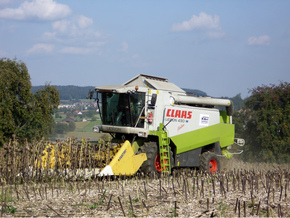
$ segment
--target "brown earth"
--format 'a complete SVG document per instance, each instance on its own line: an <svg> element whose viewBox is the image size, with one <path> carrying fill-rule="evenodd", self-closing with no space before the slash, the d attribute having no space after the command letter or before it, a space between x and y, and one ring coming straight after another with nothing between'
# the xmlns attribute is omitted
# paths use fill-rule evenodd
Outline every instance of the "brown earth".
<svg viewBox="0 0 290 218"><path fill-rule="evenodd" d="M107 217L132 216L171 217L175 216L186 217L203 217L216 216L223 217L244 216L248 217L265 216L281 216L285 217L290 216L290 199L289 194L290 166L286 165L246 164L233 158L221 172L212 176L194 169L174 171L172 176L152 179L146 177L116 178L94 179L86 181L51 181L47 182L12 185L2 184L1 199L1 216L62 216Z"/></svg>

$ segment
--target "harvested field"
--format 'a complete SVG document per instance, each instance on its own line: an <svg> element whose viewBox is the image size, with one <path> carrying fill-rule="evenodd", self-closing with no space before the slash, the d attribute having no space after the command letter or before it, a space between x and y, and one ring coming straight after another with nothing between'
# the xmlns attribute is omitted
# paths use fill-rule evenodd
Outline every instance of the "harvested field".
<svg viewBox="0 0 290 218"><path fill-rule="evenodd" d="M220 173L213 176L194 170L181 170L174 172L172 176L155 179L150 179L146 177L136 176L129 178L114 178L96 179L85 181L64 181L44 183L35 183L12 185L2 185L2 216L108 216L151 216L156 217L167 216L192 216L196 217L221 216L269 216L273 217L289 216L289 171L284 169L264 171L253 171L239 170ZM11 210L15 208L15 213Z"/></svg>
<svg viewBox="0 0 290 218"><path fill-rule="evenodd" d="M223 160L225 168L219 173L212 175L193 169L186 169L174 170L171 176L164 175L160 178L149 178L143 175L137 175L130 177L93 178L88 180L73 180L56 177L50 177L45 174L40 174L31 178L27 176L17 177L17 173L24 169L18 167L22 165L16 160L24 160L20 153L15 154L7 148L10 154L17 158L7 157L8 153L1 151L1 216L81 216L90 217L107 216L111 217L120 216L130 216L173 217L177 216L188 217L206 217L210 216L237 217L259 217L263 216L280 217L286 217L290 215L289 198L290 165L249 164L233 159L229 161ZM13 160L17 163L17 168L12 167ZM22 164L29 165L28 161Z"/></svg>

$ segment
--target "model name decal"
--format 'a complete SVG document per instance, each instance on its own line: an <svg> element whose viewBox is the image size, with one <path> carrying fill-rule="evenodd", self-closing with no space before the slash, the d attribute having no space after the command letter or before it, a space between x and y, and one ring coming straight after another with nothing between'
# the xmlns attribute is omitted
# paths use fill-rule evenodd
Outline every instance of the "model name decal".
<svg viewBox="0 0 290 218"><path fill-rule="evenodd" d="M182 124L177 128L177 132L178 131L184 127L185 125L186 124Z"/></svg>
<svg viewBox="0 0 290 218"><path fill-rule="evenodd" d="M177 118L190 119L192 118L192 113L191 111L179 110L171 109L167 109L166 116L167 117Z"/></svg>

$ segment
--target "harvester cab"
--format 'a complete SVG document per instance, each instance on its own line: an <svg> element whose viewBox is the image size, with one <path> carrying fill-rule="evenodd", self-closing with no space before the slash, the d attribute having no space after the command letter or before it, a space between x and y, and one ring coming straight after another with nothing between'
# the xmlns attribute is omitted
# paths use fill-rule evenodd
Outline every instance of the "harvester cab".
<svg viewBox="0 0 290 218"><path fill-rule="evenodd" d="M224 155L228 157L232 155L226 148L235 143L243 147L244 143L244 139L234 139L234 124L232 124L233 104L229 99L219 99L207 97L200 97L187 93L182 89L164 78L140 74L122 85L112 85L95 87L96 99L98 105L102 124L94 127L95 132L111 133L112 137L111 143L119 145L120 149L108 165L104 167L99 175L117 175L124 174L128 175L136 173L139 170L146 174L159 174L162 172L170 173L172 168L187 167L198 167L204 170L214 173L220 169L220 165L219 156ZM221 111L215 107L220 106L226 107L224 111ZM92 98L92 92L90 96Z"/></svg>

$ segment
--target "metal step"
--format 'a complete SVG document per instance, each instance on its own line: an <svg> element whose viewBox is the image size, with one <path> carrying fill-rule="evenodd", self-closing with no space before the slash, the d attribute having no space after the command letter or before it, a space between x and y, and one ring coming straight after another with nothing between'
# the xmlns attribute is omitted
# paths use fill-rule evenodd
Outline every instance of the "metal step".
<svg viewBox="0 0 290 218"><path fill-rule="evenodd" d="M170 141L167 135L167 133L162 123L160 123L159 130L159 135L158 133L159 141L159 149L161 168L161 172L164 173L171 173L170 156L170 151L169 147Z"/></svg>

